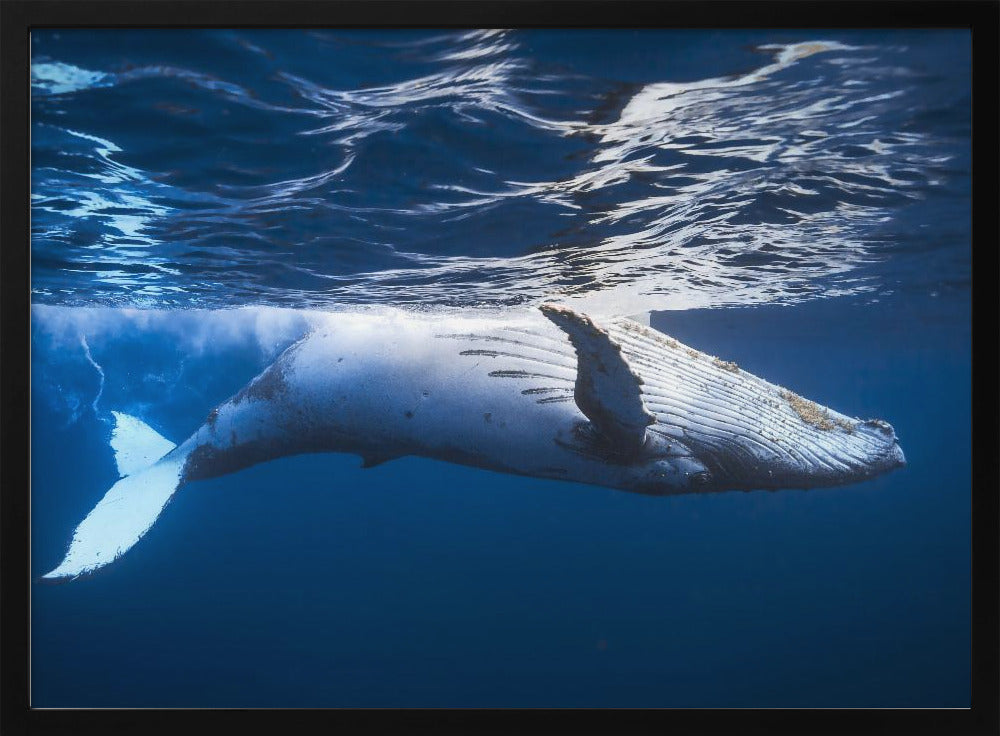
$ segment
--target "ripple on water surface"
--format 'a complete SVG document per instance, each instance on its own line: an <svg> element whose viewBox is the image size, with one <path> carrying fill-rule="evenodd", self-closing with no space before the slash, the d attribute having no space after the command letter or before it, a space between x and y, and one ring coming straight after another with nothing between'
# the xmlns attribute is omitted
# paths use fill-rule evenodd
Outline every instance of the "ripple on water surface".
<svg viewBox="0 0 1000 736"><path fill-rule="evenodd" d="M968 224L960 217L933 239L922 216L969 189L969 75L960 53L930 75L927 61L967 41L947 34L784 34L778 41L762 33L606 32L602 67L574 49L572 31L312 32L191 31L198 43L178 43L181 32L138 32L114 52L93 41L105 31L34 33L32 69L33 154L33 290L38 303L219 307L250 303L303 308L362 303L481 305L572 299L589 308L621 312L773 302L891 290L901 281L932 290L942 284L968 281ZM708 40L717 53L703 57Z"/></svg>

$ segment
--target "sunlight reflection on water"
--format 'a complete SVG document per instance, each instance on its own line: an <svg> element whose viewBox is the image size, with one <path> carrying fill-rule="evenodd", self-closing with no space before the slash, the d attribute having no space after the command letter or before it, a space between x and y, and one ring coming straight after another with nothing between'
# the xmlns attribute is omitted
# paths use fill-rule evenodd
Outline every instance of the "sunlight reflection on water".
<svg viewBox="0 0 1000 736"><path fill-rule="evenodd" d="M876 291L886 283L864 266L885 258L869 234L892 219L894 211L941 185L953 155L912 123L917 88L911 72L882 58L907 51L820 39L755 47L756 66L738 74L638 84L607 83L534 58L522 32L476 31L374 41L360 34L309 35L362 64L367 44L394 52L388 71L413 75L391 83L333 86L279 61L267 35L239 39L239 53L267 63L268 72L229 81L217 70L185 68L181 48L172 63L142 64L98 71L37 54L33 67L35 299L49 303L204 306L246 303L315 307L344 303L529 304L555 298L576 301L584 308L617 313L772 302ZM111 93L134 111L97 117L93 108Z"/></svg>

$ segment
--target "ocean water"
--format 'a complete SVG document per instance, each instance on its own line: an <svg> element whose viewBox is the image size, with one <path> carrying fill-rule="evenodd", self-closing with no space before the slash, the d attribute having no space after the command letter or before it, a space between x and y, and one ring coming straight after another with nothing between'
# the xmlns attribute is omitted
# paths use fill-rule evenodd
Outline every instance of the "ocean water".
<svg viewBox="0 0 1000 736"><path fill-rule="evenodd" d="M967 707L970 699L971 93L969 33L954 31L406 31L46 30L32 33L32 705L44 707ZM557 300L594 316L633 315L683 342L852 416L885 418L895 426L908 466L861 484L823 489L649 497L588 485L517 477L410 456L365 470L355 455L292 456L182 488L147 535L120 560L91 576L55 586L37 579L59 563L75 528L118 477L109 439L113 411L137 416L173 442L188 437L208 414L307 332L317 312L400 307L418 310L526 307Z"/></svg>

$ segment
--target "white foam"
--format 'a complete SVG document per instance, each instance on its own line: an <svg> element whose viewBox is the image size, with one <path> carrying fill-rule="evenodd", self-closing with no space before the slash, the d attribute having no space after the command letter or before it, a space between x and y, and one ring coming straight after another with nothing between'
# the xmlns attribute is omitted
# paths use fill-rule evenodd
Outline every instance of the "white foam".
<svg viewBox="0 0 1000 736"><path fill-rule="evenodd" d="M323 312L261 306L232 309L178 309L174 310L106 307L84 307L35 304L32 308L32 321L35 328L50 341L53 348L72 348L79 345L81 336L86 336L92 346L100 341L138 334L162 336L184 353L190 355L220 352L250 343L258 348L265 357L273 357L276 351L307 333L324 316Z"/></svg>

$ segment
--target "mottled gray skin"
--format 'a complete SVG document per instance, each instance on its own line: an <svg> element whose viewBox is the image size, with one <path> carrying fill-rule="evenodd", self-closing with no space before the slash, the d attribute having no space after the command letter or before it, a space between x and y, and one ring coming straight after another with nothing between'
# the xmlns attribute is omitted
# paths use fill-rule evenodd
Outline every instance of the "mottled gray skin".
<svg viewBox="0 0 1000 736"><path fill-rule="evenodd" d="M242 391L212 411L201 428L174 452L187 456L181 482L216 476L281 456L309 452L359 453L368 466L405 455L416 455L515 474L581 482L644 493L660 494L737 489L807 487L854 483L905 463L891 426L878 420L860 421L817 406L740 370L737 366L694 351L648 328L620 319L603 324L564 310L553 308L489 317L393 314L340 314L291 347Z"/></svg>

